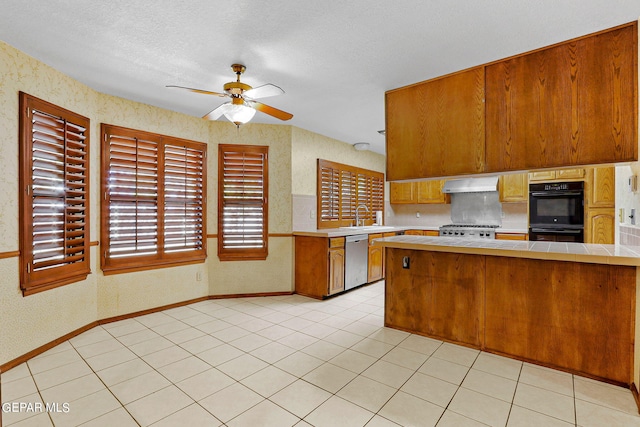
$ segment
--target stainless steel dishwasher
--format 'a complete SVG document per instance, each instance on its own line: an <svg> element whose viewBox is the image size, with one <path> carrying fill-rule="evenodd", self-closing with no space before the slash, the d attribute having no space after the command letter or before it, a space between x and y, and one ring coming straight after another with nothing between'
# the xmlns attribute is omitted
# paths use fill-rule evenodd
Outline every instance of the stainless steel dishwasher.
<svg viewBox="0 0 640 427"><path fill-rule="evenodd" d="M345 259L345 290L351 289L367 282L368 268L368 234L356 235L346 236Z"/></svg>

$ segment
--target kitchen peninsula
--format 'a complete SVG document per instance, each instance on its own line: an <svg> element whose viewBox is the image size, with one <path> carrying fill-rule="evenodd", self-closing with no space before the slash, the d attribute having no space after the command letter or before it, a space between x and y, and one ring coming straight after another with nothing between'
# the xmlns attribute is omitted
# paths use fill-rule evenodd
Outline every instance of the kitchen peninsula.
<svg viewBox="0 0 640 427"><path fill-rule="evenodd" d="M640 247L570 243L489 240L469 240L441 237L397 236L375 240L373 244L386 248L385 326L412 332L567 371L635 389L639 379L640 352L635 348L636 334L636 303Z"/></svg>

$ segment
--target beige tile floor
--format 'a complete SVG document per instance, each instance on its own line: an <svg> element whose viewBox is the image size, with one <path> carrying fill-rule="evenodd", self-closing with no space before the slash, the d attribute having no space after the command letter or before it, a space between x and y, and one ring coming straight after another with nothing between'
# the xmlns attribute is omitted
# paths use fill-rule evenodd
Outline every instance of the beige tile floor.
<svg viewBox="0 0 640 427"><path fill-rule="evenodd" d="M105 325L94 328L1 375L3 402L39 402L68 404L68 412L4 412L3 424L13 426L222 426L346 426L350 427L415 426L640 426L640 418L631 392L608 384L383 327L384 284L380 282L324 302L296 296L211 300Z"/></svg>

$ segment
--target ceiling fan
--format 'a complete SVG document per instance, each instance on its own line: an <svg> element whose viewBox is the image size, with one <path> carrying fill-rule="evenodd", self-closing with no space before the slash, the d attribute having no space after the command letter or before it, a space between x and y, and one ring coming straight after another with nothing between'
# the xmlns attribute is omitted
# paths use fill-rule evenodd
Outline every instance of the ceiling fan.
<svg viewBox="0 0 640 427"><path fill-rule="evenodd" d="M284 121L291 119L293 115L255 100L255 99L268 97L283 94L285 92L279 87L270 83L254 88L247 84L240 81L240 77L247 68L241 64L234 64L230 67L237 76L236 81L226 83L223 87L225 93L221 93L198 89L172 85L166 87L173 88L185 89L193 92L221 97L228 97L232 100L219 106L204 116L205 119L216 120L223 115L237 126L249 122L255 114L256 110Z"/></svg>

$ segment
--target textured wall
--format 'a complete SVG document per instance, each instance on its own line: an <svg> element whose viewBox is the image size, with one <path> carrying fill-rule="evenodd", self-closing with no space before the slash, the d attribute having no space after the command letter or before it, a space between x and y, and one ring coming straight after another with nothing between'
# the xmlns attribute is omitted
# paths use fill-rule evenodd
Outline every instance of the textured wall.
<svg viewBox="0 0 640 427"><path fill-rule="evenodd" d="M269 145L268 163L269 171L268 234L288 234L292 233L291 168L291 137L292 127L281 125L267 125L247 124L238 129L226 122L212 122L210 129L210 141L220 144ZM217 256L217 239L211 238L208 242L208 261L209 295L215 295L289 291L293 289L292 274L292 237L269 237L269 255L265 261L230 261L220 262ZM212 145L209 150L209 209L208 218L209 234L217 234L217 165L218 159L217 146Z"/></svg>
<svg viewBox="0 0 640 427"><path fill-rule="evenodd" d="M51 102L92 119L93 126L98 94L86 86L62 74L0 41L0 163L0 236L0 252L10 252L19 250L18 233L18 92L23 91ZM92 274L84 281L24 298L19 288L19 273L18 258L0 259L0 364L6 362L67 333L96 320L97 311L96 274ZM92 184L95 190L97 165L95 161L100 155L92 145L91 162ZM94 247L91 252L92 272L96 272L97 252ZM92 205L95 205L96 192L92 191ZM91 205L91 216L96 217L95 208ZM97 240L96 235L92 228L91 239Z"/></svg>
<svg viewBox="0 0 640 427"><path fill-rule="evenodd" d="M316 182L317 178L316 171L318 158L372 170L384 173L386 167L385 156L369 151L356 151L351 144L332 139L300 128L292 128L292 165L291 176L295 177L292 181L292 195L316 195ZM387 187L384 194L388 193Z"/></svg>
<svg viewBox="0 0 640 427"><path fill-rule="evenodd" d="M18 251L18 92L22 91L91 118L90 147L91 222L90 240L99 240L100 122L208 143L208 235L217 233L217 143L261 144L270 145L270 174L269 232L283 234L291 233L291 126L249 124L238 130L231 123L207 121L97 92L4 43L0 42L0 127L0 221L0 252ZM91 273L85 281L24 297L19 288L18 257L0 259L0 363L5 363L57 338L97 320L215 294L228 294L285 291L292 290L292 237L272 237L270 241L270 255L266 261L238 262L220 262L217 257L216 238L208 238L208 258L206 263L133 273L103 276L99 267L100 247L91 247ZM202 274L202 281L196 281L197 272Z"/></svg>

